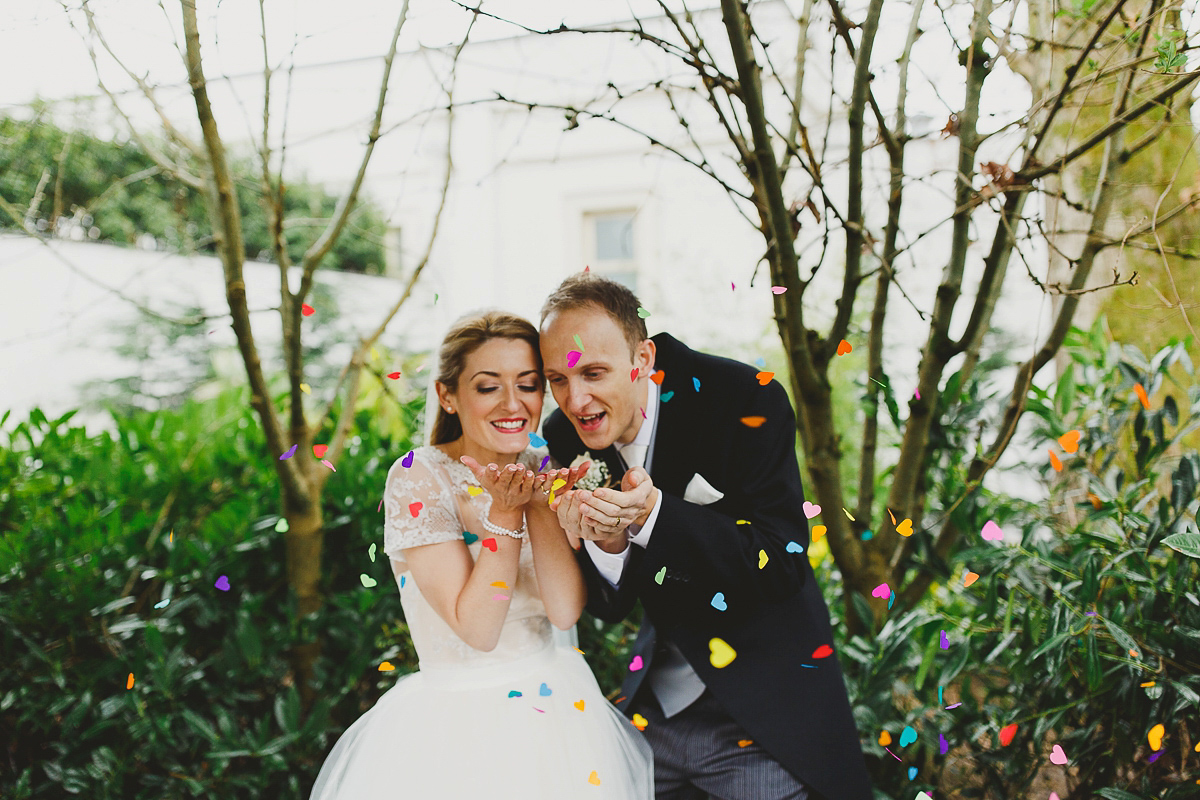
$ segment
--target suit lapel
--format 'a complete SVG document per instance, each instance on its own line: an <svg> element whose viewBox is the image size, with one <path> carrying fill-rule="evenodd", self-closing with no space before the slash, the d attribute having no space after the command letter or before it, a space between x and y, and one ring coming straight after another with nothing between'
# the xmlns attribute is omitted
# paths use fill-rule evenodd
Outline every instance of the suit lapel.
<svg viewBox="0 0 1200 800"><path fill-rule="evenodd" d="M656 368L665 372L665 378L660 388L657 427L652 445L653 453L651 476L658 489L681 498L691 473L687 466L693 462L695 426L688 423L690 418L686 411L687 405L679 395L693 391L687 367L686 348L668 334L662 333L653 337L656 345ZM674 402L662 403L661 394L666 391L675 391Z"/></svg>

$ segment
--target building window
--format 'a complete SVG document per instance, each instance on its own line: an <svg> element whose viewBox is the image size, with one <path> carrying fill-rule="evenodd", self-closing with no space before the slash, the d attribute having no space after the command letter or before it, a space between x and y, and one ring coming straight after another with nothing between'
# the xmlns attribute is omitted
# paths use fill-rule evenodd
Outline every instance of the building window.
<svg viewBox="0 0 1200 800"><path fill-rule="evenodd" d="M636 293L637 289L637 269L634 233L635 211L630 210L587 214L585 218L585 262L596 272L625 286Z"/></svg>

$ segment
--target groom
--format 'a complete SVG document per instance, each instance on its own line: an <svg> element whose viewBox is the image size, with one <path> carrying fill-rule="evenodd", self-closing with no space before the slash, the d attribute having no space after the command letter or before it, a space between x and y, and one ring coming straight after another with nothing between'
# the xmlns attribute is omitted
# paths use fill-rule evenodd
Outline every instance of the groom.
<svg viewBox="0 0 1200 800"><path fill-rule="evenodd" d="M562 527L585 541L576 553L588 586L588 612L612 624L625 618L640 599L645 613L618 707L642 729L654 750L656 793L658 800L701 800L707 795L728 800L872 800L872 790L832 640L829 614L805 552L810 540L795 449L795 417L785 391L777 381L761 385L752 366L694 351L664 332L649 340L636 296L622 285L585 272L567 278L542 306L541 347L545 372L558 406L543 428L552 455L564 466L583 454L606 465L613 488L573 491L555 500Z"/></svg>

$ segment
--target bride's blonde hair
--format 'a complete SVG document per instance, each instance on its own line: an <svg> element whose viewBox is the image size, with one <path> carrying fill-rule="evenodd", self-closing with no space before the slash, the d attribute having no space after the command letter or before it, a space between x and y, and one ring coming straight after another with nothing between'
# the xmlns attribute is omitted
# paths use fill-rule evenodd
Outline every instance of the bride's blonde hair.
<svg viewBox="0 0 1200 800"><path fill-rule="evenodd" d="M457 392L460 378L465 366L466 358L479 347L494 338L516 339L526 341L532 348L539 374L543 366L539 348L539 335L537 330L529 321L510 313L493 310L468 315L456 321L447 333L440 348L439 365L436 381L444 385L450 392ZM429 444L444 444L457 440L463 434L461 422L456 414L449 414L438 404Z"/></svg>

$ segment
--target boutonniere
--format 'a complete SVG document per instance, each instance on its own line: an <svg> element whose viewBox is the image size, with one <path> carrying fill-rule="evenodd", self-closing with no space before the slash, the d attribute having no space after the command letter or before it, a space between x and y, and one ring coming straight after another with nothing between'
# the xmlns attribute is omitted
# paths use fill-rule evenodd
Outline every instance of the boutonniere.
<svg viewBox="0 0 1200 800"><path fill-rule="evenodd" d="M569 467L574 468L579 466L586 461L592 462L587 473L575 484L575 488L589 491L593 491L599 488L612 488L612 478L607 465L603 460L593 456L589 451L585 451L576 457Z"/></svg>

